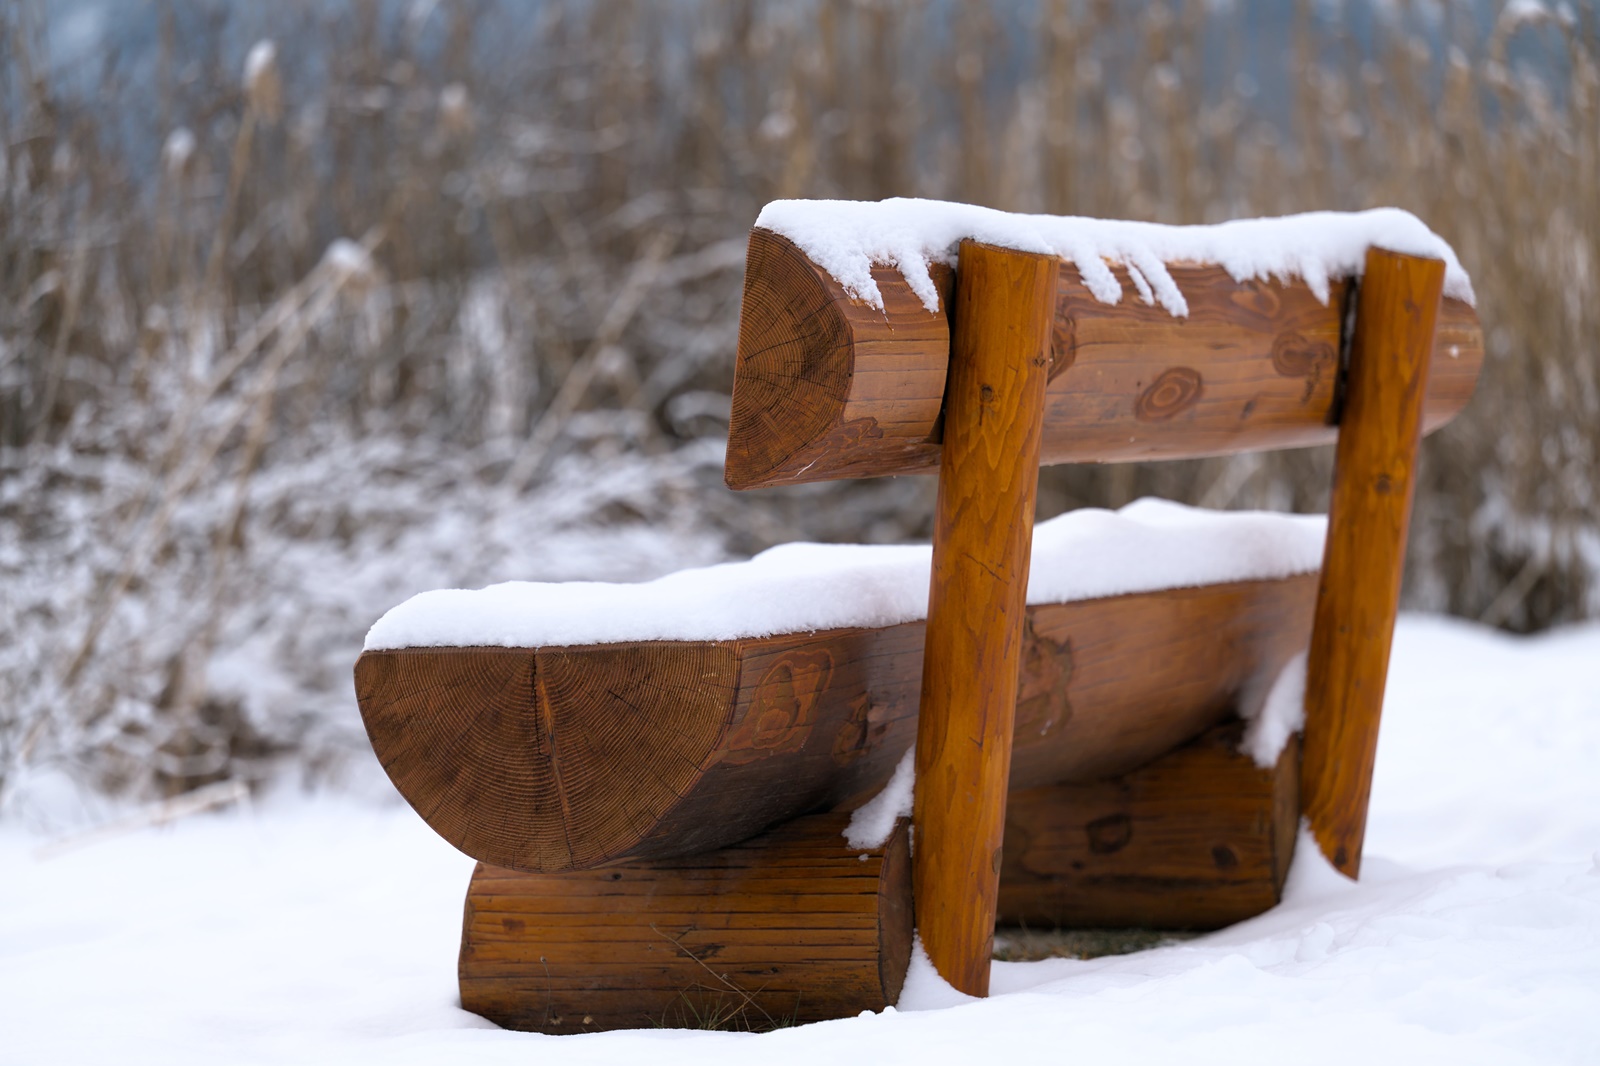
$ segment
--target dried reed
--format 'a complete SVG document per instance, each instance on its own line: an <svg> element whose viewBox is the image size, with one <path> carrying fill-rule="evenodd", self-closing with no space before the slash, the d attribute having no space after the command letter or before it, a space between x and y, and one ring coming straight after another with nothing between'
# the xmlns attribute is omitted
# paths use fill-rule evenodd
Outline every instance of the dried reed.
<svg viewBox="0 0 1600 1066"><path fill-rule="evenodd" d="M411 588L589 569L642 574L689 549L709 558L796 537L896 539L926 534L930 487L918 479L769 493L731 501L716 488L715 453L729 385L744 234L762 202L777 197L953 197L1006 208L1191 222L1306 209L1398 204L1454 241L1477 283L1490 357L1474 406L1426 446L1408 601L1525 631L1593 614L1600 605L1600 298L1600 99L1595 11L1351 3L1346 26L1307 1L1287 20L1244 4L1044 0L1020 12L1002 1L588 2L520 4L161 7L149 34L128 31L69 69L51 62L45 5L13 4L0 17L0 495L0 791L26 770L52 767L109 791L172 792L270 774L287 753L319 772L361 746L348 695L348 662L371 615ZM1045 476L1042 509L1123 502L1147 491L1224 507L1318 508L1326 498L1327 453L1158 466L1056 469ZM629 546L645 560L633 568L591 554L583 566L529 544Z"/></svg>

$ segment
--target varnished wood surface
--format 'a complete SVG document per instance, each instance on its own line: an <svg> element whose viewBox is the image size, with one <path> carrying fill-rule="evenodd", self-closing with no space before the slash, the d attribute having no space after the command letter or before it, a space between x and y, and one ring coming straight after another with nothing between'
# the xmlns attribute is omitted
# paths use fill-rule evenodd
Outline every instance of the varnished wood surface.
<svg viewBox="0 0 1600 1066"><path fill-rule="evenodd" d="M912 623L877 629L837 630L717 643L657 642L546 649L414 649L365 653L356 666L356 693L373 748L396 786L429 825L460 850L492 865L547 871L591 867L622 858L685 855L725 846L810 811L857 806L880 790L915 737L925 626ZM1316 575L1250 581L1031 607L1026 611L1010 781L1015 788L1112 776L1146 763L1226 717L1236 704L1260 701L1279 668L1309 641Z"/></svg>
<svg viewBox="0 0 1600 1066"><path fill-rule="evenodd" d="M1303 283L1235 282L1221 268L1179 265L1169 267L1190 308L1182 320L1143 302L1125 269L1116 268L1124 295L1112 306L1090 296L1073 265L1059 264L1051 365L1041 455L1044 463L1197 457L1331 442L1343 312L1351 286L1336 281L1324 306ZM853 477L937 471L951 332L946 314L927 311L894 268L873 269L886 308L881 312L851 298L785 238L757 229L750 236L725 479L735 489ZM1472 393L1483 358L1482 336L1472 307L1448 298L1441 307L1424 410L1425 432L1444 424L1464 407ZM950 306L955 274L946 267L933 268L943 309Z"/></svg>
<svg viewBox="0 0 1600 1066"><path fill-rule="evenodd" d="M458 973L463 1007L508 1028L556 1034L653 1027L759 1029L850 1016L896 1003L912 950L912 898L907 826L902 821L885 847L864 853L848 848L841 834L848 817L835 814L794 820L755 840L685 859L636 861L590 871L538 875L480 864L474 871L466 900Z"/></svg>
<svg viewBox="0 0 1600 1066"><path fill-rule="evenodd" d="M954 328L932 549L931 581L915 760L915 890L918 933L931 962L944 979L966 995L987 996L1025 612L1057 263L1056 258L996 248L968 240L960 244Z"/></svg>
<svg viewBox="0 0 1600 1066"><path fill-rule="evenodd" d="M1374 249L1369 252L1357 312L1345 410L1336 452L1328 532L1308 664L1304 769L1304 808L1314 837L1330 861L1349 877L1358 875L1388 662L1401 586L1405 548L1415 484L1418 441L1445 268L1441 261Z"/></svg>
<svg viewBox="0 0 1600 1066"><path fill-rule="evenodd" d="M1013 791L1008 798L998 912L1001 923L1036 928L1136 927L1162 929L1211 930L1259 914L1278 903L1295 844L1299 818L1299 737L1292 738L1272 770L1263 769L1237 750L1244 724L1231 722L1214 727L1188 744L1126 774L1098 782L1052 785Z"/></svg>

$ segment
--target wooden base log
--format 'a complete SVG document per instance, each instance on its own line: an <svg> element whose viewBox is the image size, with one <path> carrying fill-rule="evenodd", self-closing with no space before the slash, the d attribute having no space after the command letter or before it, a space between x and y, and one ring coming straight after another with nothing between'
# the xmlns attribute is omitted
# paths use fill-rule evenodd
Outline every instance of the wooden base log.
<svg viewBox="0 0 1600 1066"><path fill-rule="evenodd" d="M923 623L875 629L836 630L725 642L658 642L547 649L475 648L366 652L356 666L356 691L373 748L396 786L431 827L466 854L493 865L547 872L595 867L624 858L661 858L718 849L815 810L854 808L880 790L915 737L924 640ZM1033 606L1026 611L1010 787L1102 779L1141 766L1230 716L1235 706L1262 698L1280 668L1309 641L1316 574Z"/></svg>
<svg viewBox="0 0 1600 1066"><path fill-rule="evenodd" d="M911 877L907 825L900 822L885 848L863 853L848 848L841 834L848 816L824 815L796 820L747 843L687 859L635 862L582 873L533 874L481 865L473 873L466 903L459 971L462 1006L508 1028L556 1034L661 1026L753 1030L850 1016L894 1004L901 991L912 944Z"/></svg>
<svg viewBox="0 0 1600 1066"><path fill-rule="evenodd" d="M847 1016L896 1001L909 957L911 929L910 867L904 823L886 847L861 858L842 844L843 814L802 818L742 845L689 859L644 861L565 874L532 874L479 864L468 892L459 971L463 1006L509 1028L558 1033L659 1025L749 1027ZM1295 840L1298 744L1291 742L1272 771L1263 771L1236 750L1243 726L1235 722L1214 728L1190 744L1133 772L1106 781L1018 790L1009 795L999 901L1000 922L1039 927L1214 928L1258 914L1278 901Z"/></svg>
<svg viewBox="0 0 1600 1066"><path fill-rule="evenodd" d="M1293 737L1273 769L1264 771L1238 749L1244 723L1234 722L1215 727L1189 744L1135 771L1100 782L1047 786L1011 792L1008 801L998 911L1000 924L1038 928L1140 928L1202 930L1218 928L1260 914L1279 902L1298 833L1299 741Z"/></svg>

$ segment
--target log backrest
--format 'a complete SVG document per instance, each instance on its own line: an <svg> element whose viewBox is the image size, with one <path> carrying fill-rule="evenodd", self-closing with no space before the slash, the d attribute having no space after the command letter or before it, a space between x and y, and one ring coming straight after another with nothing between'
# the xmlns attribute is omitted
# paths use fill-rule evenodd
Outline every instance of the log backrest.
<svg viewBox="0 0 1600 1066"><path fill-rule="evenodd" d="M1329 443L1336 434L1354 283L1330 281L1326 302L1303 280L1234 280L1222 266L1170 265L1167 269L1188 304L1185 317L1146 301L1147 283L1123 266L1112 268L1123 295L1115 304L1096 298L1073 263L1061 262L1041 452L1044 464L1192 458ZM854 477L938 472L941 433L940 420L950 356L954 269L936 262L929 267L940 301L931 312L895 267L873 267L883 310L853 295L787 237L759 227L750 234L725 477L730 488L745 489ZM1484 359L1482 337L1474 307L1447 294L1440 308L1424 408L1424 433L1442 426L1466 406Z"/></svg>
<svg viewBox="0 0 1600 1066"><path fill-rule="evenodd" d="M734 489L864 476L938 471L939 483L915 765L915 905L922 942L938 973L967 995L987 995L1038 465L1043 463L1201 457L1338 441L1328 532L1307 661L1301 805L1321 852L1343 873L1357 876L1421 434L1450 420L1469 400L1484 353L1467 279L1445 243L1404 212L1322 215L1185 230L1078 219L1009 216L966 206L895 200L881 204L769 204L750 240L725 478ZM957 272L929 267L958 240ZM1331 279L1361 273L1360 284Z"/></svg>

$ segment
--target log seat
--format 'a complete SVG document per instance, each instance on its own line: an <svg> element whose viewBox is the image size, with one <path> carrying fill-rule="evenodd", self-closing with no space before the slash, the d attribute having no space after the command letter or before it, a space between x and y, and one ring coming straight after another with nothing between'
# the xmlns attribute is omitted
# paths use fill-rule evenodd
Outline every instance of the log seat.
<svg viewBox="0 0 1600 1066"><path fill-rule="evenodd" d="M375 626L355 672L358 698L372 745L401 794L447 840L482 863L535 872L590 869L620 860L693 855L737 843L786 820L816 811L853 809L882 789L916 735L929 559L927 547L788 546L743 563L689 571L640 585L519 585L424 594L395 609ZM1084 510L1041 524L1036 536L1035 603L1027 609L1011 787L1100 780L1141 766L1236 713L1252 714L1284 663L1308 642L1323 530L1320 517L1212 513L1149 499L1115 512ZM716 608L729 603L751 605L748 618ZM569 634L587 642L551 646L542 641Z"/></svg>

